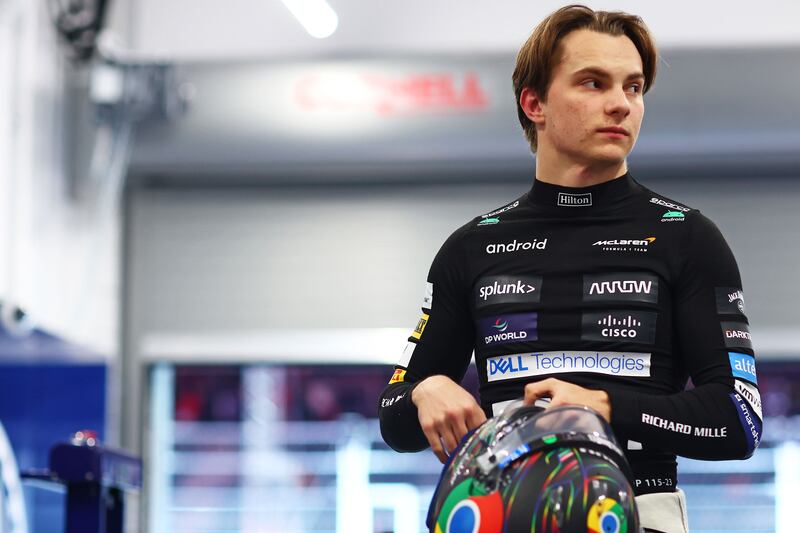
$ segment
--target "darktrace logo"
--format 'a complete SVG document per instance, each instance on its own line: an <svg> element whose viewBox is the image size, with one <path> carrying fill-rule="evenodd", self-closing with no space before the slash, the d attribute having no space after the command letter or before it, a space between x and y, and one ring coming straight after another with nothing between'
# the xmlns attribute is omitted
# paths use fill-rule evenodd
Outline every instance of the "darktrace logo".
<svg viewBox="0 0 800 533"><path fill-rule="evenodd" d="M521 275L519 276L504 276L486 277L479 279L476 286L475 299L476 307L480 308L489 305L503 303L538 303L540 299L542 280L541 276L531 276Z"/></svg>
<svg viewBox="0 0 800 533"><path fill-rule="evenodd" d="M743 292L741 289L728 287L717 287L715 289L717 308L718 313L723 314L728 314L745 315L745 306Z"/></svg>
<svg viewBox="0 0 800 533"><path fill-rule="evenodd" d="M609 312L588 312L583 314L582 321L583 325L582 340L618 341L645 344L653 344L655 340L655 325L657 316L655 312L635 311L613 311Z"/></svg>
<svg viewBox="0 0 800 533"><path fill-rule="evenodd" d="M746 323L732 322L722 322L721 324L725 345L727 347L742 347L752 349L752 339L749 327Z"/></svg>
<svg viewBox="0 0 800 533"><path fill-rule="evenodd" d="M614 239L597 241L592 245L595 247L599 247L604 251L638 252L643 253L648 251L648 247L657 239L651 236L640 239Z"/></svg>
<svg viewBox="0 0 800 533"><path fill-rule="evenodd" d="M486 249L486 253L489 254L508 253L512 252L534 250L545 250L547 245L547 238L540 241L536 238L530 241L519 241L516 239L507 243L495 243L487 244Z"/></svg>
<svg viewBox="0 0 800 533"><path fill-rule="evenodd" d="M559 192L558 194L557 205L564 207L583 207L592 205L592 193L585 193L575 194Z"/></svg>
<svg viewBox="0 0 800 533"><path fill-rule="evenodd" d="M655 275L644 273L614 273L609 274L585 275L583 283L583 301L633 301L658 303L658 279Z"/></svg>
<svg viewBox="0 0 800 533"><path fill-rule="evenodd" d="M515 342L523 342L533 340L537 340L538 336L537 328L538 324L538 313L522 313L485 318L479 320L479 332L485 346Z"/></svg>

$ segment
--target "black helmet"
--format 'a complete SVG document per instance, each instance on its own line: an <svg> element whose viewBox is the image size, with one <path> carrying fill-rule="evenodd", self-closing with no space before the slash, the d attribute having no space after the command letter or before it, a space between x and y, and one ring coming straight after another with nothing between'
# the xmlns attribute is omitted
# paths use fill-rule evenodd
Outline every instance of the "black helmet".
<svg viewBox="0 0 800 533"><path fill-rule="evenodd" d="M638 533L640 529L631 482L631 471L608 423L591 408L580 406L565 406L546 409L524 406L518 401L509 405L500 415L489 420L463 440L444 469L429 509L427 523L433 533L578 533Z"/></svg>

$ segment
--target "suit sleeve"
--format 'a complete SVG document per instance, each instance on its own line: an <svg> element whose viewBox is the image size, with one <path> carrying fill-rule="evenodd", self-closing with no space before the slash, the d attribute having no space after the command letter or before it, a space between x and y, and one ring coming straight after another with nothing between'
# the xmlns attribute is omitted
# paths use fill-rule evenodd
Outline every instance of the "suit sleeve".
<svg viewBox="0 0 800 533"><path fill-rule="evenodd" d="M753 454L761 439L762 423L761 401L757 381L754 353L745 310L741 279L733 254L716 226L696 211L686 222L691 223L681 252L684 258L673 292L674 355L682 358L682 367L688 371L695 388L671 395L656 395L627 391L609 391L612 409L612 424L632 439L641 442L645 448L658 449L691 458L713 460L745 459Z"/></svg>
<svg viewBox="0 0 800 533"><path fill-rule="evenodd" d="M411 400L411 393L415 385L425 378L435 375L445 375L459 383L468 367L474 345L474 329L469 310L465 255L460 241L461 229L447 240L436 255L428 275L421 316L408 341L400 361L395 367L391 379L379 398L379 417L382 436L388 445L398 451L420 451L429 446L420 426L416 407Z"/></svg>

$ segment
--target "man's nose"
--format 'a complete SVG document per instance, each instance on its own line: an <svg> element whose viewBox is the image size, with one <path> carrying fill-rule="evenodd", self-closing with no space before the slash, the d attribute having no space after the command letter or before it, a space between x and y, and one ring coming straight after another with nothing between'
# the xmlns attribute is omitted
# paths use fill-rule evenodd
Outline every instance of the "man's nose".
<svg viewBox="0 0 800 533"><path fill-rule="evenodd" d="M606 107L606 111L608 114L626 116L630 113L630 103L623 87L619 87L609 91L607 98Z"/></svg>

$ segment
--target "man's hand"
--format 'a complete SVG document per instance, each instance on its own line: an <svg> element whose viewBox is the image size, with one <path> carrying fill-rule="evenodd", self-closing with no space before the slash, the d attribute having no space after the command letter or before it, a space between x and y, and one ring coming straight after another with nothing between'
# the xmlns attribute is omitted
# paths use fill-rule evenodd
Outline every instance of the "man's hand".
<svg viewBox="0 0 800 533"><path fill-rule="evenodd" d="M463 436L470 430L478 427L487 419L472 395L448 377L441 375L427 377L412 390L412 401L417 407L419 420L423 431L433 451L439 460L444 464Z"/></svg>
<svg viewBox="0 0 800 533"><path fill-rule="evenodd" d="M595 410L608 421L611 422L611 408L608 395L605 391L588 389L553 378L549 378L539 382L527 384L524 390L524 401L525 405L532 405L538 398L549 397L551 407L566 405L582 405L587 406Z"/></svg>

